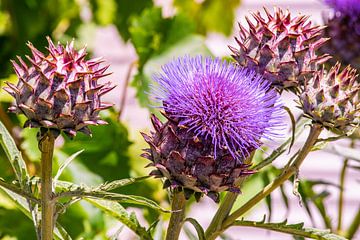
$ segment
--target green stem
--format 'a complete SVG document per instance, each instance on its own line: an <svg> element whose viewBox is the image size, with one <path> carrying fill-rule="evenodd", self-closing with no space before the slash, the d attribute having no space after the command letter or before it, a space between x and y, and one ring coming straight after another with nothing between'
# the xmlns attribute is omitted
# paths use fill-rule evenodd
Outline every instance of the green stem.
<svg viewBox="0 0 360 240"><path fill-rule="evenodd" d="M295 160L284 169L280 175L269 184L261 191L228 217L225 220L219 230L208 236L207 240L213 240L229 227L235 222L237 218L238 218L248 211L258 203L281 185L293 175L297 172L300 166L316 142L316 141L322 130L322 126L318 124L314 124L311 128L310 132L306 141L302 149Z"/></svg>
<svg viewBox="0 0 360 240"><path fill-rule="evenodd" d="M233 206L234 205L239 194L237 193L227 192L220 206L214 216L212 220L205 233L205 237L209 236L220 228L225 218L227 218ZM251 164L255 151L243 162L246 164ZM237 185L240 186L245 181L246 177L243 177L238 181Z"/></svg>
<svg viewBox="0 0 360 240"><path fill-rule="evenodd" d="M341 172L340 177L340 188L338 204L338 219L337 232L340 232L342 228L342 221L343 205L344 187L345 181L346 171L348 164L349 160L347 159L345 159Z"/></svg>
<svg viewBox="0 0 360 240"><path fill-rule="evenodd" d="M183 192L178 190L174 190L172 201L172 213L170 219L169 225L167 231L166 240L178 240L182 226L184 221L186 200Z"/></svg>
<svg viewBox="0 0 360 240"><path fill-rule="evenodd" d="M223 221L229 214L239 194L230 192L226 194L224 199L222 203L218 209L216 213L206 231L205 234L206 237L210 236L213 232L220 230Z"/></svg>
<svg viewBox="0 0 360 240"><path fill-rule="evenodd" d="M349 228L346 233L346 236L344 236L348 239L352 239L356 233L359 229L360 223L360 205L358 209L358 210Z"/></svg>
<svg viewBox="0 0 360 240"><path fill-rule="evenodd" d="M340 188L339 192L338 209L338 219L337 232L340 233L342 229L342 222L343 208L344 190L345 186L346 170L348 166L349 159L345 157L344 161L340 176ZM355 144L355 142L356 141L352 140L351 141L350 147L353 148Z"/></svg>
<svg viewBox="0 0 360 240"><path fill-rule="evenodd" d="M53 199L54 194L52 188L52 165L54 146L55 139L52 133L49 130L42 138L39 143L39 147L41 152L41 209L42 213L41 224L41 240L53 240L54 216L54 207L55 205Z"/></svg>

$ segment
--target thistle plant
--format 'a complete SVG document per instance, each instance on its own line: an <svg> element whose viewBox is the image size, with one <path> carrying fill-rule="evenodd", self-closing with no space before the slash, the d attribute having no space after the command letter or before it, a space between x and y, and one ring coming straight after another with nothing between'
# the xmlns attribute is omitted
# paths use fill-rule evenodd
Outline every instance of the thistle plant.
<svg viewBox="0 0 360 240"><path fill-rule="evenodd" d="M204 193L217 202L219 201L219 192L226 191L240 193L238 184L239 180L248 175L254 173L249 167L250 163L245 163L245 159L250 156L253 151L260 147L262 138L270 138L275 136L274 130L281 125L281 108L278 95L262 77L253 71L224 62L218 59L205 58L199 56L178 58L162 67L163 72L155 77L155 81L158 85L155 90L155 99L161 101L167 122L163 125L155 116L151 117L156 132L150 136L142 134L150 147L143 156L147 157L154 163L150 164L158 169L151 173L158 177L166 177L165 187L171 187L172 191L184 192L187 199L195 192L198 197ZM168 233L167 239L178 238L176 229ZM175 228L179 228L179 222L169 222Z"/></svg>
<svg viewBox="0 0 360 240"><path fill-rule="evenodd" d="M109 165L104 174L121 174L127 164L122 162L128 154L115 143L123 141L130 145L119 117L125 105L126 89L121 97L120 110L110 109L112 105L103 101L103 95L115 88L112 83L103 81L109 74L102 58L88 59L86 49L77 50L73 43L55 45L49 37L46 54L28 43L32 56L11 61L16 74L16 80L10 80L4 89L14 98L9 108L10 114L25 115L15 119L25 122L24 126L37 129L36 142L41 153L41 175L28 173L27 163L18 149L22 142L15 141L6 128L6 113L0 111L0 143L15 173L15 182L0 178L0 196L4 192L33 222L38 240L72 239L58 220L73 203L84 200L122 223L141 239L148 240L162 239L179 240L185 222L192 223L200 240L216 240L232 227L242 226L260 228L294 235L299 237L326 240L338 240L353 239L360 225L360 210L356 213L348 228L344 230L342 223L343 194L346 171L352 159L359 159L360 153L353 149L339 152L346 158L340 175L338 226L334 228L324 206L324 193L318 194L312 187L324 183L300 178L301 166L306 159L313 150L330 151L342 146L330 144L358 128L360 113L360 85L356 68L356 56L335 64L329 61L332 52L321 52L330 45L342 46L336 38L329 40L324 26L314 26L306 15L293 16L290 12L275 7L273 14L265 8L263 13L252 13L253 21L246 18L249 28L239 24L240 32L236 39L238 47L230 47L233 59L228 61L215 57L196 55L177 56L155 71L149 89L146 84L149 59L161 53L168 56L166 51L175 38L167 39L176 29L159 33L168 27L181 26L183 18L162 18L160 9L144 10L141 16L135 16L131 28L127 31L140 58L131 65L124 84L130 82L132 68L138 67L134 83L152 98L154 114L149 114L153 129L141 133L147 147L141 154L151 171L143 177L116 180L104 177L105 183L95 186L70 182L61 177L64 170L82 151L89 151L82 160L86 160L86 167L95 168L101 164ZM260 221L249 220L243 216L265 199L271 216L271 194L277 189L281 190L282 196L287 202L290 197L283 187L291 181L295 199L304 204L304 211L309 211L308 202L312 200L320 211L327 231L288 222L273 223L270 216ZM351 37L343 33L349 29L357 34L358 10L351 1L326 0L337 12L329 21L331 33L333 27L340 28L345 42ZM156 199L162 206L144 196L130 195L128 188L124 194L117 191L121 187L132 184L155 176L157 182L167 190L168 199ZM186 206L202 201L208 197L218 204L216 212L206 229L194 218L187 218ZM134 213L130 213L121 203L138 205L156 210L156 220L147 227L142 225ZM103 222L95 221L105 232L75 237L90 239L129 239L122 236L110 236ZM296 97L296 105L302 112L296 118L281 96L286 90ZM65 148L73 149L84 144L92 146L75 153L63 161L59 160ZM188 6L216 8L215 0ZM142 183L141 190L148 196L152 186ZM251 185L253 179L262 179L265 187ZM340 50L357 52L355 42L351 51L347 45ZM308 129L305 141L299 140L299 135ZM113 167L113 161L121 161L120 170ZM105 139L96 140L100 129L105 130L102 134ZM180 1L176 1L179 9L188 10ZM111 145L110 154L101 142ZM139 164L139 154L135 151L134 161ZM202 10L195 10L206 16L214 16ZM89 143L87 135L93 134L95 139ZM184 226L185 232L194 240L193 235ZM285 162L282 166L277 159L281 156ZM329 138L320 138L320 135L331 134ZM240 204L234 204L238 198L243 198ZM191 28L186 20L186 32ZM283 138L289 128L289 137ZM53 169L59 168L53 178ZM92 156L95 162L87 163ZM138 173L141 169L131 169ZM347 66L344 62L355 64ZM124 130L125 134L116 134ZM56 138L58 142L54 151Z"/></svg>
<svg viewBox="0 0 360 240"><path fill-rule="evenodd" d="M338 60L345 66L349 64L356 69L360 69L360 59L359 55L360 51L360 6L358 1L354 0L325 0L326 4L333 8L333 12L324 16L324 21L327 27L324 31L323 36L330 39L324 46L320 48L320 52L330 54L334 57L330 62L333 66Z"/></svg>
<svg viewBox="0 0 360 240"><path fill-rule="evenodd" d="M272 85L280 91L285 90L297 91L299 86L303 85L306 79L310 78L317 70L319 65L327 61L331 57L327 54L318 55L316 51L328 40L322 37L323 26L313 26L308 16L302 15L292 17L289 11L284 11L279 8L275 8L272 15L268 9L264 8L266 18L259 12L251 14L255 22L246 17L248 28L239 23L239 36L234 38L239 46L235 47L229 46L234 58L240 65L254 70L263 75L264 78L272 82Z"/></svg>
<svg viewBox="0 0 360 240"><path fill-rule="evenodd" d="M27 44L32 53L32 57L26 56L31 65L26 64L21 57L17 57L19 62L12 61L18 80L17 84L7 83L8 87L3 88L15 98L15 104L8 109L17 114L23 114L28 118L23 127L40 128L38 136L41 155L41 236L41 240L52 240L55 223L55 204L52 179L52 164L55 138L62 132L71 137L75 136L78 131L90 135L91 131L87 126L107 123L99 118L99 111L113 106L101 101L101 96L112 89L111 83L99 84L98 79L107 76L106 70L109 66L101 67L102 59L85 60L86 49L75 50L73 41L65 46L59 43L56 47L48 36L48 55L43 54L30 43Z"/></svg>
<svg viewBox="0 0 360 240"><path fill-rule="evenodd" d="M163 66L163 72L154 78L158 86L155 93L155 98L163 103L163 109L167 122L163 125L154 114L151 119L156 132L151 136L143 135L150 147L143 156L149 158L157 169L152 174L158 177L166 177L165 187L178 188L183 188L188 198L192 192L209 195L214 201L219 202L219 191L241 192L236 183L241 177L254 173L249 169L249 164L245 163L245 159L255 150L261 146L261 139L274 137L274 128L281 126L280 114L281 110L276 91L269 89L270 84L253 71L223 62L219 59L204 58L198 56L193 58L189 57L180 58Z"/></svg>

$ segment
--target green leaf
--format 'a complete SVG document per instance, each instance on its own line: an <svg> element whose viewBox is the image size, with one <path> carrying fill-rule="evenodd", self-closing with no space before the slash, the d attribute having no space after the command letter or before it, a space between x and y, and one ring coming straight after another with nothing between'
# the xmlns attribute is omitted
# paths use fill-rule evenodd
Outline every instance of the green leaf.
<svg viewBox="0 0 360 240"><path fill-rule="evenodd" d="M149 83L150 85L153 70L151 74L144 72L144 69L149 61L158 56L163 54L167 55L178 56L189 53L194 54L199 53L199 49L195 52L193 46L199 47L199 41L191 42L188 38L195 33L195 27L194 22L183 14L177 14L176 16L168 18L162 18L162 9L154 7L154 8L145 9L140 16L132 18L130 30L131 40L138 56L138 72L134 78L132 84L137 90L137 96L142 106L148 106L150 101L145 93L149 91ZM204 40L199 48L204 49ZM185 38L187 40L184 45Z"/></svg>
<svg viewBox="0 0 360 240"><path fill-rule="evenodd" d="M30 211L28 203L26 199L6 189L0 188L1 189L2 189L5 194L16 204L17 209L18 209L30 219L32 219L32 215ZM55 238L59 239L60 240L71 240L70 236L68 235L66 231L61 225L57 223L55 228L54 230Z"/></svg>
<svg viewBox="0 0 360 240"><path fill-rule="evenodd" d="M202 227L197 221L196 219L192 218L186 218L185 221L186 223L186 221L192 224L194 227L197 233L199 240L206 240L205 235L204 229Z"/></svg>
<svg viewBox="0 0 360 240"><path fill-rule="evenodd" d="M117 4L115 0L108 0L104 1L100 0L91 0L90 3L93 9L94 19L95 17L95 22L101 25L106 25L110 24L114 22L116 18L117 6Z"/></svg>
<svg viewBox="0 0 360 240"><path fill-rule="evenodd" d="M299 185L298 192L300 193L301 197L309 215L310 216L312 215L311 211L308 205L309 202L313 203L318 210L323 219L324 223L327 228L331 228L331 219L329 215L328 215L325 207L324 200L328 195L326 192L316 193L313 187L318 184L322 184L322 182L305 180L302 180Z"/></svg>
<svg viewBox="0 0 360 240"><path fill-rule="evenodd" d="M130 28L131 40L139 57L139 66L140 70L148 60L151 57L160 53L177 42L194 32L194 27L191 21L181 15L177 15L171 18L163 18L161 8L145 9L140 16L132 19L132 23Z"/></svg>
<svg viewBox="0 0 360 240"><path fill-rule="evenodd" d="M131 178L116 180L106 183L103 184L96 188L102 191L109 191L122 187L138 182L146 179L150 177L151 176L145 176L136 178Z"/></svg>
<svg viewBox="0 0 360 240"><path fill-rule="evenodd" d="M63 162L60 166L58 170L56 175L55 176L53 181L56 182L57 182L57 181L64 170L77 156L81 154L84 150L81 150L77 152L72 155Z"/></svg>
<svg viewBox="0 0 360 240"><path fill-rule="evenodd" d="M139 205L151 208L155 210L165 212L170 212L160 206L154 201L147 198L141 196L129 195L122 194L110 192L100 191L98 189L99 187L92 188L85 185L77 185L73 183L62 181L58 181L56 184L56 188L62 192L58 192L58 197L77 197L86 198L90 197L99 199L103 199L125 203Z"/></svg>
<svg viewBox="0 0 360 240"><path fill-rule="evenodd" d="M220 1L216 0L206 0L201 3L197 3L200 1L190 0L175 0L174 4L177 8L179 12L185 14L188 18L193 20L196 25L197 32L205 35L209 32L217 32L222 33L228 36L232 33L235 14L237 8L240 3L240 0L224 0Z"/></svg>
<svg viewBox="0 0 360 240"><path fill-rule="evenodd" d="M83 134L78 134L74 140L66 138L60 153L65 153L69 156L80 149L84 149L84 152L76 158L76 160L66 169L62 175L62 179L68 181L76 182L76 180L89 185L96 183L101 183L105 181L113 181L114 179L125 178L129 178L130 168L128 149L131 143L129 140L128 131L124 125L118 121L116 113L111 109L110 111L106 111L101 114L102 119L110 123L107 125L92 127L91 130L93 134L91 138ZM98 178L93 180L91 184L82 175L87 172L87 174L96 176ZM85 170L81 174L77 175L78 168Z"/></svg>
<svg viewBox="0 0 360 240"><path fill-rule="evenodd" d="M270 230L293 235L309 238L323 240L347 240L344 237L331 233L330 230L322 230L313 228L309 228L305 227L303 223L293 224L287 224L286 220L282 222L278 223L265 223L265 217L264 220L259 222L253 221L244 221L246 220L236 221L232 226L239 226L252 227Z"/></svg>
<svg viewBox="0 0 360 240"><path fill-rule="evenodd" d="M271 219L272 213L272 198L270 193L267 197L266 195L265 202L268 209L269 214L268 215L268 221L272 220ZM270 182L270 180L269 171L266 171L262 172L261 176L264 186L267 186Z"/></svg>
<svg viewBox="0 0 360 240"><path fill-rule="evenodd" d="M141 226L135 216L130 214L119 204L114 202L103 200L86 198L85 200L97 207L109 215L113 217L121 222L137 234L141 239L148 240L152 240L152 238L150 234L146 230L146 228Z"/></svg>
<svg viewBox="0 0 360 240"><path fill-rule="evenodd" d="M289 206L290 208L288 197L285 191L284 185L282 185L278 188L280 188L280 190L282 198L283 201L287 210L288 213L289 211Z"/></svg>
<svg viewBox="0 0 360 240"><path fill-rule="evenodd" d="M69 240L73 239L71 237L61 225L57 222L56 221L56 226L54 230L55 236L57 238L60 240Z"/></svg>
<svg viewBox="0 0 360 240"><path fill-rule="evenodd" d="M116 0L117 4L116 18L114 22L122 38L126 41L130 39L130 35L129 28L131 25L132 19L138 17L146 8L150 8L154 5L153 4L152 0L143 0L139 1L129 0Z"/></svg>
<svg viewBox="0 0 360 240"><path fill-rule="evenodd" d="M5 152L8 159L16 175L18 181L19 181L22 187L28 176L28 175L25 162L24 161L19 150L18 150L14 140L3 124L4 123L0 122L0 143Z"/></svg>

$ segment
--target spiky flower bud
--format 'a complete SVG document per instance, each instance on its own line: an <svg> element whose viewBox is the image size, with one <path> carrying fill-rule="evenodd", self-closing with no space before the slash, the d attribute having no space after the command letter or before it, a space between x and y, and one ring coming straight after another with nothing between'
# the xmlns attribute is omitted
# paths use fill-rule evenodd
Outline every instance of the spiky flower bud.
<svg viewBox="0 0 360 240"><path fill-rule="evenodd" d="M305 78L310 78L317 69L319 64L323 63L330 58L327 54L318 56L315 51L328 40L321 37L323 27L319 26L311 26L311 21L308 21L308 16L300 15L292 18L288 11L285 12L276 7L272 16L266 8L264 8L267 18L263 18L260 12L251 14L257 23L252 22L246 17L249 27L248 31L243 25L239 24L239 38L235 38L240 48L230 47L236 61L241 65L255 70L266 78L271 81L273 86L280 90L288 90L296 91L298 87L302 85Z"/></svg>
<svg viewBox="0 0 360 240"><path fill-rule="evenodd" d="M324 32L324 37L331 38L324 46L320 48L320 52L331 54L334 58L330 61L330 65L334 65L338 61L345 65L349 64L353 67L359 70L360 68L360 4L358 0L325 0L325 2L334 8L334 12L328 16L325 16L324 20L327 27Z"/></svg>
<svg viewBox="0 0 360 240"><path fill-rule="evenodd" d="M188 57L179 58L163 66L163 72L154 78L158 85L154 90L155 98L163 103L163 110L168 122L162 123L153 115L152 120L155 131L150 136L143 134L145 140L150 146L142 156L153 161L150 165L157 168L151 175L167 178L163 187L183 188L188 198L194 191L196 197L204 193L216 201L218 201L219 192L224 191L240 192L237 183L240 178L253 173L244 161L250 154L261 145L261 138L270 138L276 134L272 131L281 124L280 115L281 109L276 91L270 88L270 83L254 72L247 69L223 62L219 59L203 58L198 56L194 58Z"/></svg>
<svg viewBox="0 0 360 240"><path fill-rule="evenodd" d="M87 134L91 134L89 125L107 124L99 118L99 112L112 106L101 101L101 96L113 88L109 82L105 84L99 84L98 80L103 77L109 75L106 71L108 66L100 68L100 64L104 61L101 58L85 60L86 52L85 48L78 51L74 49L73 42L64 46L59 43L56 47L48 36L49 47L46 49L50 52L46 56L34 47L31 43L27 44L32 53L32 57L26 56L30 64L30 66L25 63L20 56L18 58L19 64L14 61L12 63L17 76L19 80L17 84L7 83L8 87L3 88L15 98L15 104L8 109L13 113L24 114L28 119L23 127L39 127L43 129L52 129L59 132L62 131L72 137L79 131Z"/></svg>
<svg viewBox="0 0 360 240"><path fill-rule="evenodd" d="M306 84L304 93L300 97L300 102L305 115L310 118L315 122L322 124L325 127L340 133L348 131L350 127L358 123L360 114L359 110L360 106L359 97L360 89L360 85L356 80L356 70L349 66L340 72L340 64L338 63L328 71L321 70Z"/></svg>

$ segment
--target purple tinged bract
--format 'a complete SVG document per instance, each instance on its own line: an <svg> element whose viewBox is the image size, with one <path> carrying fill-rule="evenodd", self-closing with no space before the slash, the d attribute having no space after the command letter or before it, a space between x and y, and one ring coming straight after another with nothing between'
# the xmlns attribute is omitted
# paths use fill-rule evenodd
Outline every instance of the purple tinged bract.
<svg viewBox="0 0 360 240"><path fill-rule="evenodd" d="M172 61L162 67L162 73L153 78L159 85L153 87L155 99L163 103L163 108L167 116L177 120L179 124L200 139L211 140L214 156L216 157L217 151L228 150L232 156L242 162L251 152L261 146L261 139L270 139L276 136L276 129L282 126L282 111L277 92L270 87L270 83L260 75L246 68L241 67L216 58L197 56L195 57L185 56Z"/></svg>

